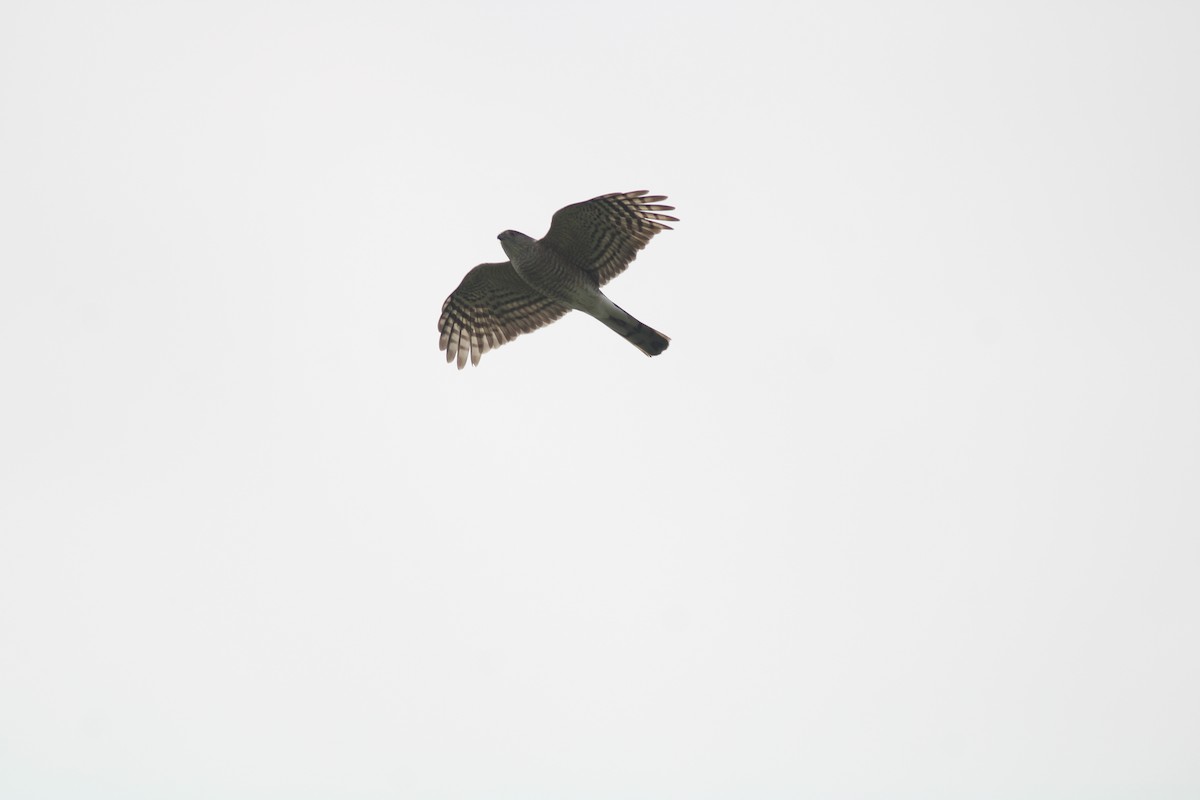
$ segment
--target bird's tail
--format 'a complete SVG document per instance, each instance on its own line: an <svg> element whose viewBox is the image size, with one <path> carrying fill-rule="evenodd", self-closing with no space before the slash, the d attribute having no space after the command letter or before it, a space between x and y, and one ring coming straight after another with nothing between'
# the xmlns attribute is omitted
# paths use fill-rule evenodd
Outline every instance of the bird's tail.
<svg viewBox="0 0 1200 800"><path fill-rule="evenodd" d="M648 356L656 356L666 350L669 344L669 337L645 325L619 307L613 305L607 316L601 318L602 322L611 329L622 336Z"/></svg>

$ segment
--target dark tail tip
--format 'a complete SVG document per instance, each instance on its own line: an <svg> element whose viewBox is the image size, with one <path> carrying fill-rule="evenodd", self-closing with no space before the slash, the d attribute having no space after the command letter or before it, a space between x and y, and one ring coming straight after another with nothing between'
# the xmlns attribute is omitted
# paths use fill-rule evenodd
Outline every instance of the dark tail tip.
<svg viewBox="0 0 1200 800"><path fill-rule="evenodd" d="M665 351L669 345L669 337L641 323L631 333L626 334L626 338L648 356L656 356Z"/></svg>

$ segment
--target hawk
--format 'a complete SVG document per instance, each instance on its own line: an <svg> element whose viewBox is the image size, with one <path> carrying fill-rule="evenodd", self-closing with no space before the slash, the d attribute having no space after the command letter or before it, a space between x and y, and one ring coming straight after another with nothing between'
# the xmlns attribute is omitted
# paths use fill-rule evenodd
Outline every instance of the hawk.
<svg viewBox="0 0 1200 800"><path fill-rule="evenodd" d="M665 335L645 325L609 300L599 288L624 270L657 232L671 228L665 222L678 220L661 212L675 209L658 203L667 198L642 191L607 194L562 208L554 214L549 231L539 240L509 229L497 236L509 261L480 264L470 271L444 303L438 324L441 350L462 370L468 359L477 366L482 354L520 335L552 323L574 308L596 318L651 357L664 352L670 340Z"/></svg>

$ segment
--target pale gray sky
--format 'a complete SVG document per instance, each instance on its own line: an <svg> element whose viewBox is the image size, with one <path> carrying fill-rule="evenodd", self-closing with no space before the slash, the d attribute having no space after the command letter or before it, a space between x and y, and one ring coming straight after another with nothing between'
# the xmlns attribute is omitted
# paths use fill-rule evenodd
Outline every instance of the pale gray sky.
<svg viewBox="0 0 1200 800"><path fill-rule="evenodd" d="M25 799L502 798L1191 798L1200 794L1200 155L1200 9L1189 3L765 3L50 2L0 4L0 796ZM557 207L602 193L643 188L669 195L681 220L608 288L612 299L673 339L665 355L649 360L594 320L574 314L457 372L437 350L439 305L473 264L503 259L495 234L510 227L540 237Z"/></svg>

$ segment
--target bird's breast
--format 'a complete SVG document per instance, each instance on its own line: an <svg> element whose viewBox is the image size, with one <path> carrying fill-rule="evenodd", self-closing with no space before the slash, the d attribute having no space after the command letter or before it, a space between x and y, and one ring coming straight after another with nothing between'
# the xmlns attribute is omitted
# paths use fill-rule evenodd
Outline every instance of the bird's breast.
<svg viewBox="0 0 1200 800"><path fill-rule="evenodd" d="M575 308L585 310L591 307L599 293L596 283L589 274L548 248L536 246L509 254L515 270L524 280L541 293L559 300Z"/></svg>

